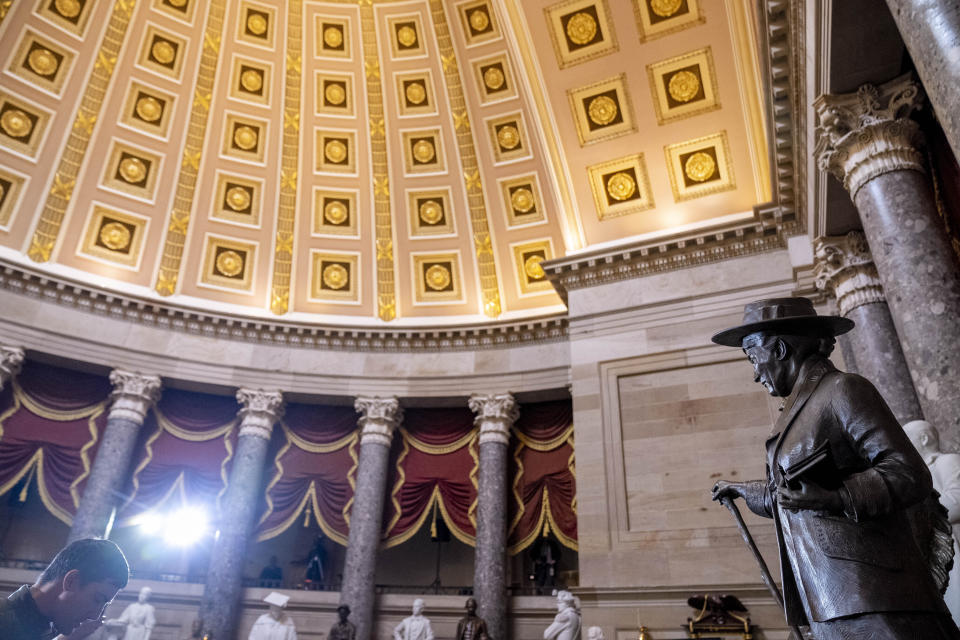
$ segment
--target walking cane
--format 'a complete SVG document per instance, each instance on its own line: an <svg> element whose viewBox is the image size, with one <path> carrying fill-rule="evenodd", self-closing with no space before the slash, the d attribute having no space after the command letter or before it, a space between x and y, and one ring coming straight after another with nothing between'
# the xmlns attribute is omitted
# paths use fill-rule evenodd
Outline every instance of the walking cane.
<svg viewBox="0 0 960 640"><path fill-rule="evenodd" d="M742 538L752 553L760 569L762 579L782 611L785 607L783 597L773 578L746 525L738 508L730 498L724 496L720 498L720 502L732 513ZM803 640L804 636L796 625L789 625L796 640Z"/></svg>

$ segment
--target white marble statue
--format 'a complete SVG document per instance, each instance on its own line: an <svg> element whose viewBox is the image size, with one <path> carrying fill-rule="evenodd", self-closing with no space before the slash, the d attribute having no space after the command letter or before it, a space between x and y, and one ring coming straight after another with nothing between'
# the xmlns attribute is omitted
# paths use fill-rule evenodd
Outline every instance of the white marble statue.
<svg viewBox="0 0 960 640"><path fill-rule="evenodd" d="M553 622L544 632L543 636L544 640L580 640L581 634L581 617L576 605L576 601L573 595L568 591L562 590L557 593L557 603L558 613L555 617Z"/></svg>
<svg viewBox="0 0 960 640"><path fill-rule="evenodd" d="M418 598L413 601L412 615L404 619L394 630L394 640L434 640L434 634L429 619L423 616L424 601Z"/></svg>
<svg viewBox="0 0 960 640"><path fill-rule="evenodd" d="M149 601L152 591L149 587L143 587L138 593L138 601L127 606L122 613L119 618L107 621L107 627L115 629L124 628L122 640L149 640L152 630L156 623L154 606Z"/></svg>
<svg viewBox="0 0 960 640"><path fill-rule="evenodd" d="M272 592L263 599L270 607L269 612L261 615L254 624L247 640L297 640L294 623L284 610L290 597L276 592Z"/></svg>
<svg viewBox="0 0 960 640"><path fill-rule="evenodd" d="M598 626L589 626L587 632L588 630L588 640L605 640L602 628Z"/></svg>
<svg viewBox="0 0 960 640"><path fill-rule="evenodd" d="M954 539L954 565L950 572L948 584L944 599L955 622L960 623L960 547L957 542L960 535L960 454L941 452L938 432L929 422L922 420L907 422L903 427L909 438L923 458L931 473L934 487L940 494L940 502L946 508L953 531Z"/></svg>

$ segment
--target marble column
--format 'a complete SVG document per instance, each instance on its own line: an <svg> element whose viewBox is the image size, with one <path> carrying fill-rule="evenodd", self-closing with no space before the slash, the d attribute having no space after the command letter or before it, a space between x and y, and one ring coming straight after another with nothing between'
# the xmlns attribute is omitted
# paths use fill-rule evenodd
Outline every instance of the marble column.
<svg viewBox="0 0 960 640"><path fill-rule="evenodd" d="M814 243L815 263L815 281L818 288L832 293L836 299L840 315L854 321L857 325L852 331L838 338L848 370L860 374L874 383L901 424L922 418L920 406L910 375L875 265L864 235L861 231L851 231L846 236L818 238Z"/></svg>
<svg viewBox="0 0 960 640"><path fill-rule="evenodd" d="M859 211L865 236L870 247L925 419L939 429L946 450L960 450L960 271L938 214L919 148L923 141L917 123L909 119L909 113L920 106L922 97L917 83L906 74L880 87L865 85L854 94L819 97L814 104L818 117L818 165L841 179Z"/></svg>
<svg viewBox="0 0 960 640"><path fill-rule="evenodd" d="M6 384L20 372L25 355L23 349L16 347L12 347L0 345L0 392L4 389Z"/></svg>
<svg viewBox="0 0 960 640"><path fill-rule="evenodd" d="M486 395L473 394L467 405L476 414L475 423L479 428L479 460L474 585L474 596L478 604L478 615L485 620L491 640L507 640L506 550L507 518L507 452L511 428L519 414L513 395L507 393Z"/></svg>
<svg viewBox="0 0 960 640"><path fill-rule="evenodd" d="M240 421L239 433L230 471L227 490L219 506L218 530L214 542L201 605L201 616L204 622L204 630L218 640L233 639L241 597L243 571L246 559L248 543L257 515L256 510L263 487L263 477L267 451L273 428L283 413L282 392L246 389L239 389L236 396L241 408L238 414Z"/></svg>
<svg viewBox="0 0 960 640"><path fill-rule="evenodd" d="M960 159L960 64L960 2L945 0L886 0L922 82L955 156Z"/></svg>
<svg viewBox="0 0 960 640"><path fill-rule="evenodd" d="M376 558L381 538L383 504L385 499L389 454L394 430L402 419L402 411L397 398L358 397L355 402L356 411L361 414L358 422L361 429L360 449L353 502L350 513L348 545L341 588L340 603L351 607L351 619L357 627L356 640L370 640L373 630Z"/></svg>
<svg viewBox="0 0 960 640"><path fill-rule="evenodd" d="M114 388L106 425L68 537L68 542L84 538L109 536L112 528L115 512L130 466L137 440L147 412L160 397L161 381L159 377L116 369L110 372L109 379Z"/></svg>

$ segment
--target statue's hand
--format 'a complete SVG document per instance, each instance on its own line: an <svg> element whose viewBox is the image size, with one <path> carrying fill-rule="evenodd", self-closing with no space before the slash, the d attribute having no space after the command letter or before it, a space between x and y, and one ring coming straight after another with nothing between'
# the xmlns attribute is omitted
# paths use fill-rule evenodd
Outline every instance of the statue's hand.
<svg viewBox="0 0 960 640"><path fill-rule="evenodd" d="M805 483L801 481L799 489L792 489L784 485L777 488L777 502L786 509L794 511L799 510L824 510L837 513L843 511L843 502L838 491L825 489L813 483Z"/></svg>
<svg viewBox="0 0 960 640"><path fill-rule="evenodd" d="M720 501L724 498L732 499L745 497L746 483L732 482L722 480L717 481L712 490L712 499L716 501Z"/></svg>

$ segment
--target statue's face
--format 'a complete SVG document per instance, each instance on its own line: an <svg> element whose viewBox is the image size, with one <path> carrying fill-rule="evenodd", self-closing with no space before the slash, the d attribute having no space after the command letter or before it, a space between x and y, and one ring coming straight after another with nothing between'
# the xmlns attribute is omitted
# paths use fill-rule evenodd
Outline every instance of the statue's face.
<svg viewBox="0 0 960 640"><path fill-rule="evenodd" d="M349 615L349 610L344 608L340 608L338 611L340 622L346 622Z"/></svg>
<svg viewBox="0 0 960 640"><path fill-rule="evenodd" d="M281 619L283 615L283 609L279 606L271 604L269 607L269 612L272 617L277 620Z"/></svg>
<svg viewBox="0 0 960 640"><path fill-rule="evenodd" d="M416 599L413 604L413 615L417 615L421 614L424 608L424 601L421 599Z"/></svg>
<svg viewBox="0 0 960 640"><path fill-rule="evenodd" d="M138 602L142 604L148 601L152 592L149 587L143 587L140 591L138 595Z"/></svg>
<svg viewBox="0 0 960 640"><path fill-rule="evenodd" d="M466 602L465 607L469 615L474 615L477 607L477 603L473 598L469 598Z"/></svg>
<svg viewBox="0 0 960 640"><path fill-rule="evenodd" d="M774 337L766 337L755 334L745 338L743 342L743 350L754 368L754 381L763 385L772 396L787 397L792 390L792 381L789 375L791 369L782 343Z"/></svg>

